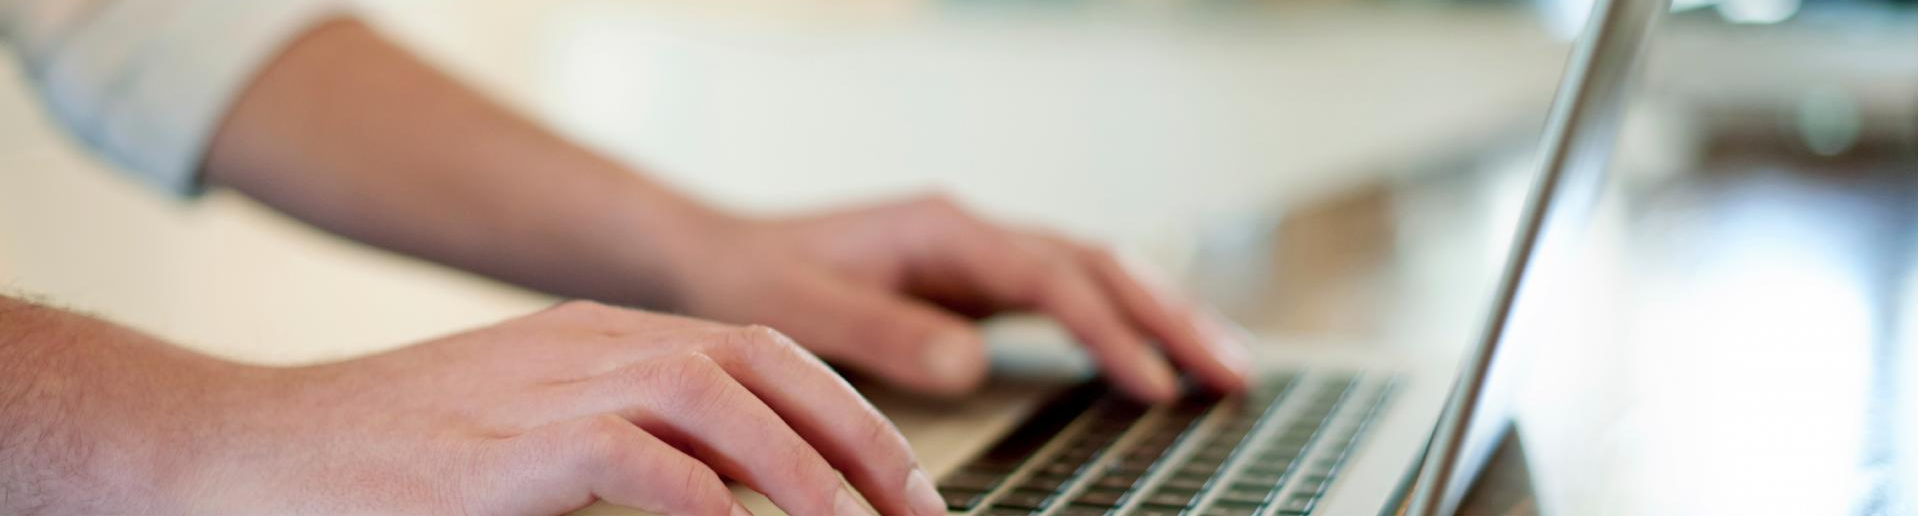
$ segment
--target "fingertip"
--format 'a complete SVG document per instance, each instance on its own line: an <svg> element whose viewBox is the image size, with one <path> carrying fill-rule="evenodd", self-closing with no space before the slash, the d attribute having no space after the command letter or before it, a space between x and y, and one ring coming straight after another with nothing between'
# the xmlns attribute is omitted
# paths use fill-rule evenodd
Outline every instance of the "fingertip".
<svg viewBox="0 0 1918 516"><path fill-rule="evenodd" d="M837 516L869 516L877 514L858 501L858 497L849 490L842 488L834 495L832 513Z"/></svg>
<svg viewBox="0 0 1918 516"><path fill-rule="evenodd" d="M1134 369L1135 374L1132 382L1120 382L1120 387L1138 400L1149 403L1157 403L1168 402L1174 399L1178 393L1177 379L1172 369L1163 359L1156 357L1147 357L1138 361Z"/></svg>
<svg viewBox="0 0 1918 516"><path fill-rule="evenodd" d="M923 469L915 467L908 476L905 488L911 508L915 514L927 516L945 515L947 507L943 499L926 473Z"/></svg>
<svg viewBox="0 0 1918 516"><path fill-rule="evenodd" d="M1215 341L1211 346L1214 350L1213 358L1220 366L1214 374L1208 375L1204 379L1208 385L1220 391L1229 393L1241 391L1249 386L1253 361L1249 348L1239 341L1229 340L1227 341Z"/></svg>
<svg viewBox="0 0 1918 516"><path fill-rule="evenodd" d="M1241 392L1249 388L1251 382L1249 374L1246 370L1236 367L1229 367L1215 374L1205 376L1200 379L1209 389L1222 394L1232 394Z"/></svg>
<svg viewBox="0 0 1918 516"><path fill-rule="evenodd" d="M986 376L987 362L984 345L977 333L968 328L955 328L937 333L925 344L920 352L921 369L928 374L927 388L936 394L955 395L966 393L976 389Z"/></svg>
<svg viewBox="0 0 1918 516"><path fill-rule="evenodd" d="M1226 392L1236 392L1244 389L1249 385L1253 360L1249 345L1250 333L1211 310L1202 310L1194 322L1203 346L1212 361L1221 366L1215 374L1207 375L1203 378L1210 387Z"/></svg>

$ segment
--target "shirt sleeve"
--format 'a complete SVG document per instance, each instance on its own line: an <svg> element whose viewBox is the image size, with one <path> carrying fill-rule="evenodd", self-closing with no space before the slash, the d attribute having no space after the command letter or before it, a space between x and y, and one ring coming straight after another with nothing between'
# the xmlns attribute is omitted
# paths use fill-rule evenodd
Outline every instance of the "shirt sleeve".
<svg viewBox="0 0 1918 516"><path fill-rule="evenodd" d="M0 27L53 113L70 132L147 184L183 197L201 192L200 172L206 148L228 109L260 70L297 36L322 21L345 13L347 7L343 0L0 0Z"/></svg>

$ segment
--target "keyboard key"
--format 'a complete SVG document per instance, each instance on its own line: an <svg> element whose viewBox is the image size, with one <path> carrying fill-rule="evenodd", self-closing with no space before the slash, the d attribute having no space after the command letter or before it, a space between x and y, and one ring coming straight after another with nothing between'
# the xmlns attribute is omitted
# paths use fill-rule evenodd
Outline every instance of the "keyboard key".
<svg viewBox="0 0 1918 516"><path fill-rule="evenodd" d="M1143 500L1144 504L1154 505L1164 507L1172 507L1181 508L1188 507L1196 496L1196 493L1161 490L1154 491Z"/></svg>
<svg viewBox="0 0 1918 516"><path fill-rule="evenodd" d="M1076 503L1068 505L1060 510L1057 514L1061 516L1105 516L1115 510L1111 507L1088 505Z"/></svg>
<svg viewBox="0 0 1918 516"><path fill-rule="evenodd" d="M1253 469L1249 468L1240 472L1237 478L1238 482L1252 484L1267 486L1276 486L1283 482L1286 477L1285 469L1272 470L1270 469Z"/></svg>
<svg viewBox="0 0 1918 516"><path fill-rule="evenodd" d="M1077 496L1072 503L1079 504L1112 507L1118 506L1124 497L1126 491L1120 491L1101 489L1088 489Z"/></svg>
<svg viewBox="0 0 1918 516"><path fill-rule="evenodd" d="M1038 474L1029 477L1018 485L1019 489L1050 492L1057 491L1063 486L1071 482L1072 477L1055 475Z"/></svg>
<svg viewBox="0 0 1918 516"><path fill-rule="evenodd" d="M1175 474L1187 476L1209 477L1216 473L1219 469L1219 464L1214 464L1198 463L1187 463L1183 465L1177 470Z"/></svg>
<svg viewBox="0 0 1918 516"><path fill-rule="evenodd" d="M1100 451L1099 445L1084 445L1064 449L1057 457L1058 462L1082 462L1087 461L1098 455Z"/></svg>
<svg viewBox="0 0 1918 516"><path fill-rule="evenodd" d="M1150 457L1156 458L1175 445L1176 434L1173 438L1169 438L1162 440L1143 440L1135 444L1134 447L1127 451L1127 456Z"/></svg>
<svg viewBox="0 0 1918 516"><path fill-rule="evenodd" d="M1128 490L1132 488L1136 485L1140 475L1123 473L1110 472L1102 475L1094 481L1093 485L1101 488L1117 490Z"/></svg>
<svg viewBox="0 0 1918 516"><path fill-rule="evenodd" d="M1200 461L1215 464L1223 463L1229 457L1231 452L1231 448L1217 449L1219 448L1206 448L1197 451L1191 458L1195 461Z"/></svg>
<svg viewBox="0 0 1918 516"><path fill-rule="evenodd" d="M979 471L968 469L962 469L951 474L947 475L940 485L942 489L978 490L982 491L989 490L996 485L1003 478L1004 474L995 472Z"/></svg>
<svg viewBox="0 0 1918 516"><path fill-rule="evenodd" d="M1168 507L1149 504L1143 504L1128 513L1135 516L1179 516L1185 513L1186 507Z"/></svg>
<svg viewBox="0 0 1918 516"><path fill-rule="evenodd" d="M1209 477L1197 477L1178 475L1173 475L1166 478L1159 483L1164 488L1197 491L1203 490L1207 483Z"/></svg>
<svg viewBox="0 0 1918 516"><path fill-rule="evenodd" d="M1129 454L1122 457L1114 463L1115 467L1131 470L1143 471L1149 469L1160 457L1156 454L1149 456L1138 456Z"/></svg>
<svg viewBox="0 0 1918 516"><path fill-rule="evenodd" d="M1176 433L1168 434L1151 433L1140 439L1138 447L1152 447L1169 448L1175 443L1178 437Z"/></svg>
<svg viewBox="0 0 1918 516"><path fill-rule="evenodd" d="M942 487L988 491L995 487L1071 423L1091 408L1095 402L1109 392L1100 382L1086 382L1067 390L1047 401L1026 420L1008 434L961 468L961 476L950 477L941 483Z"/></svg>
<svg viewBox="0 0 1918 516"><path fill-rule="evenodd" d="M1004 507L1024 509L1044 509L1055 495L1049 491L1033 491L1020 489L1012 491L995 500L994 507Z"/></svg>
<svg viewBox="0 0 1918 516"><path fill-rule="evenodd" d="M1284 444L1291 444L1309 442L1315 434L1310 427L1299 428L1290 429L1279 434L1272 439L1272 442Z"/></svg>
<svg viewBox="0 0 1918 516"><path fill-rule="evenodd" d="M967 511L978 505L984 498L985 491L950 488L941 488L940 493L950 511Z"/></svg>
<svg viewBox="0 0 1918 516"><path fill-rule="evenodd" d="M1187 499L1197 499L1200 490L1194 489L1184 489L1161 485L1154 490L1154 494L1173 495L1183 497Z"/></svg>
<svg viewBox="0 0 1918 516"><path fill-rule="evenodd" d="M1273 489L1273 485L1268 483L1248 481L1241 477L1233 482L1227 489L1230 491L1255 492L1262 495L1270 493Z"/></svg>
<svg viewBox="0 0 1918 516"><path fill-rule="evenodd" d="M1212 501L1212 506L1251 506L1251 508L1258 508L1258 506L1262 506L1262 504L1246 503L1235 503L1235 501Z"/></svg>
<svg viewBox="0 0 1918 516"><path fill-rule="evenodd" d="M1269 449L1259 453L1257 457L1257 461L1264 464L1288 464L1296 460L1301 450L1295 447L1288 447L1277 449Z"/></svg>
<svg viewBox="0 0 1918 516"><path fill-rule="evenodd" d="M1084 462L1058 461L1054 461L1046 464L1038 469L1038 473L1042 474L1060 476L1072 476L1077 474L1084 465Z"/></svg>
<svg viewBox="0 0 1918 516"><path fill-rule="evenodd" d="M1259 487L1243 488L1236 485L1226 489L1217 496L1217 501L1248 505L1260 505L1264 503L1270 493L1270 489Z"/></svg>
<svg viewBox="0 0 1918 516"><path fill-rule="evenodd" d="M1222 505L1216 504L1199 513L1203 516L1256 516L1262 507L1256 506Z"/></svg>
<svg viewBox="0 0 1918 516"><path fill-rule="evenodd" d="M1288 513L1305 514L1310 512L1316 503L1317 496L1313 494L1294 494L1287 497L1278 505L1277 509L1282 513Z"/></svg>
<svg viewBox="0 0 1918 516"><path fill-rule="evenodd" d="M1237 443L1244 440L1245 436L1250 433L1250 428L1242 430L1222 429L1219 433L1214 434L1213 438L1220 442L1231 443Z"/></svg>

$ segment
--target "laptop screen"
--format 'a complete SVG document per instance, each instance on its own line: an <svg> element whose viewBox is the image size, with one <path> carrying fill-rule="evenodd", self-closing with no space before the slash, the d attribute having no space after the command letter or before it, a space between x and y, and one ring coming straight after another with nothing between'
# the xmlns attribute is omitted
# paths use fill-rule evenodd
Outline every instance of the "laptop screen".
<svg viewBox="0 0 1918 516"><path fill-rule="evenodd" d="M1414 514L1454 513L1456 496L1467 483L1453 478L1469 476L1502 419L1480 415L1495 360L1509 335L1521 297L1527 292L1548 228L1583 222L1603 180L1602 172L1610 158L1625 95L1653 21L1666 10L1664 0L1598 0L1573 49L1536 155L1536 172L1480 343L1466 355L1465 364L1445 413L1434 432L1411 505Z"/></svg>
<svg viewBox="0 0 1918 516"><path fill-rule="evenodd" d="M1677 2L1650 33L1636 86L1616 105L1622 123L1601 175L1568 168L1568 179L1589 178L1589 186L1556 198L1541 244L1476 402L1479 408L1454 467L1453 495L1463 512L1815 514L1908 512L1914 506L1911 433L1909 329L1914 186L1909 171L1917 170L1918 82L1918 12L1902 2Z"/></svg>

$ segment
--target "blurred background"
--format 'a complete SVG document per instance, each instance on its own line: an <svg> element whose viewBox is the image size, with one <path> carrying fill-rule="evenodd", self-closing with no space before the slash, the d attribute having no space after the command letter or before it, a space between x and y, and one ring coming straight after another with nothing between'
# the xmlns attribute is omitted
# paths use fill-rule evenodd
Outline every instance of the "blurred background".
<svg viewBox="0 0 1918 516"><path fill-rule="evenodd" d="M1485 1L1053 0L367 0L362 11L388 34L517 109L649 173L728 207L756 213L783 213L940 189L999 219L1052 226L1107 242L1163 270L1279 346L1293 340L1454 352L1474 340L1531 175L1537 135L1589 0ZM1552 232L1494 380L1496 401L1514 421L1473 507L1483 513L1918 513L1918 382L1913 330L1918 236L1918 3L1906 1L1679 0L1654 36L1610 171ZM142 190L60 133L13 66L0 77L0 287L114 319L215 355L292 365L361 354L529 312L553 300L327 237L227 191L186 203Z"/></svg>

